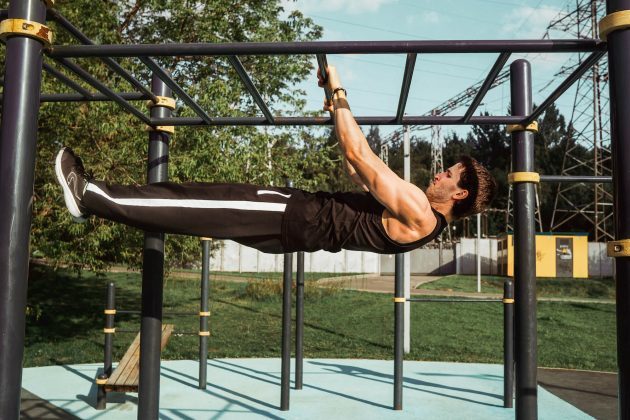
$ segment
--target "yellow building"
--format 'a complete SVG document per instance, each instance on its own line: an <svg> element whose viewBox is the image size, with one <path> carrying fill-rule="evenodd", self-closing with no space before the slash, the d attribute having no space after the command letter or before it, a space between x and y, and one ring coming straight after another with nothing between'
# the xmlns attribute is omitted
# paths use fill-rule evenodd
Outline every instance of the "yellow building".
<svg viewBox="0 0 630 420"><path fill-rule="evenodd" d="M565 277L588 278L588 233L536 233L536 277ZM498 237L497 259L499 275L514 276L514 250L512 234L505 234Z"/></svg>

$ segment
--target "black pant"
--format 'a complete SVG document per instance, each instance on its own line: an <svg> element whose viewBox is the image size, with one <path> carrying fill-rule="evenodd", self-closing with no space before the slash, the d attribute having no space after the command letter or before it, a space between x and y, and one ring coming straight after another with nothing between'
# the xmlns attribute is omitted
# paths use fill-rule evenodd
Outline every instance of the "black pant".
<svg viewBox="0 0 630 420"><path fill-rule="evenodd" d="M148 231L225 239L229 239L264 252L275 253L282 253L282 226L285 209L293 190L289 188L263 187L246 184L189 183L179 184L164 182L138 186L109 185L100 181L91 181L84 195L82 203L91 214Z"/></svg>

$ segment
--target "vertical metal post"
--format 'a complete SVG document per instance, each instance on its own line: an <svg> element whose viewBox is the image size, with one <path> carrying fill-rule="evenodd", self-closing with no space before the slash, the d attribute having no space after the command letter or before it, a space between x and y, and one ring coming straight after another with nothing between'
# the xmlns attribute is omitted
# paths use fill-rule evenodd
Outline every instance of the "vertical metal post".
<svg viewBox="0 0 630 420"><path fill-rule="evenodd" d="M410 182L411 180L410 142L410 130L409 126L405 126L403 136L403 176L405 181ZM410 353L411 337L410 331L411 323L411 318L410 316L411 306L409 301L405 301L404 306L404 353ZM403 268L404 296L407 300L411 297L410 274L411 270L410 253L405 253L403 256Z"/></svg>
<svg viewBox="0 0 630 420"><path fill-rule="evenodd" d="M304 292L305 288L304 267L304 260L305 256L304 252L298 252L297 255L296 292L296 299L295 344L295 389L300 390L303 388L303 358L304 314Z"/></svg>
<svg viewBox="0 0 630 420"><path fill-rule="evenodd" d="M19 418L23 354L24 350L25 324L29 255L29 241L35 166L43 45L40 41L17 34L6 39L6 51L0 146L0 414L9 418ZM24 19L41 23L45 22L46 9L42 0L10 0L7 17Z"/></svg>
<svg viewBox="0 0 630 420"><path fill-rule="evenodd" d="M106 408L106 391L105 387L107 380L111 375L112 371L112 358L114 327L116 309L115 308L115 287L114 283L109 283L107 288L106 299L106 303L104 312L105 316L104 341L104 364L103 373L99 375L96 382L97 384L97 394L96 409L101 410Z"/></svg>
<svg viewBox="0 0 630 420"><path fill-rule="evenodd" d="M283 283L282 321L282 340L281 345L282 349L281 364L281 401L280 408L283 412L289 410L290 384L290 368L291 346L291 317L292 295L291 291L292 285L292 259L293 255L290 253L284 253ZM292 182L287 180L287 186L292 188Z"/></svg>
<svg viewBox="0 0 630 420"><path fill-rule="evenodd" d="M630 223L627 216L630 212L630 173L627 169L627 163L630 156L630 120L628 116L630 109L630 53L630 29L622 27L613 30L607 36L610 100L611 113L610 111L614 200L615 240L630 240ZM619 419L630 419L630 280L630 256L616 256L615 261L617 336L618 388ZM607 14L630 10L630 0L607 0Z"/></svg>
<svg viewBox="0 0 630 420"><path fill-rule="evenodd" d="M403 254L395 254L395 283L394 306L394 399L393 410L402 410L402 392L403 372L404 340L404 305L406 301L404 295L403 266L404 268Z"/></svg>
<svg viewBox="0 0 630 420"><path fill-rule="evenodd" d="M537 419L537 314L535 262L535 185L530 182L514 183L514 252L515 310L516 384L516 419ZM526 60L515 60L511 66L511 97L512 115L527 116L532 112L531 76L530 65ZM534 133L526 130L512 131L512 167L515 172L534 172Z"/></svg>
<svg viewBox="0 0 630 420"><path fill-rule="evenodd" d="M477 232L475 244L476 250L476 263L477 285L477 292L480 293L481 291L481 248L480 244L481 236L481 215L479 212L476 216L477 220Z"/></svg>
<svg viewBox="0 0 630 420"><path fill-rule="evenodd" d="M164 265L164 243L165 235L162 233L146 232L145 236L142 281L142 309L140 347L140 362L138 419L155 419L159 417L160 363L162 319ZM149 141L147 183L154 183L168 180L168 146L170 135L163 131L149 131ZM171 97L171 90L155 74L152 79L152 91L158 96ZM151 117L162 118L171 116L171 110L163 106L152 106L151 111Z"/></svg>
<svg viewBox="0 0 630 420"><path fill-rule="evenodd" d="M513 408L514 369L514 297L513 282L508 278L504 283L503 309L504 311L504 408Z"/></svg>
<svg viewBox="0 0 630 420"><path fill-rule="evenodd" d="M207 385L207 360L208 350L209 328L208 330L209 305L208 301L209 297L209 270L210 248L211 242L210 238L202 238L202 261L201 284L200 309L199 319L200 323L199 330L199 370L198 385L199 389L205 389Z"/></svg>

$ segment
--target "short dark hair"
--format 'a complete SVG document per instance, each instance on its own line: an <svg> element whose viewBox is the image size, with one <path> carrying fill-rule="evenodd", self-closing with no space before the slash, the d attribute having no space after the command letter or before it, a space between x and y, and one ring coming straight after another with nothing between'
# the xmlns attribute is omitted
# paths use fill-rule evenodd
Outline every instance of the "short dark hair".
<svg viewBox="0 0 630 420"><path fill-rule="evenodd" d="M452 210L452 214L455 219L458 219L482 212L494 198L497 188L497 184L494 178L486 168L471 156L463 155L459 161L463 166L458 184L459 187L468 191L468 196L464 199L456 201Z"/></svg>

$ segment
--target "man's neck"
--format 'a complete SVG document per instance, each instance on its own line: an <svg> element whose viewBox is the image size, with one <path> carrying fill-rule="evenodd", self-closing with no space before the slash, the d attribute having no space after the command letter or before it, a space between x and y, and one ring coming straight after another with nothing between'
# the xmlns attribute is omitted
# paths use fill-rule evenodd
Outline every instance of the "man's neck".
<svg viewBox="0 0 630 420"><path fill-rule="evenodd" d="M431 207L436 211L442 214L445 218L447 222L447 223L451 223L453 221L452 212L451 214L452 208L452 204L448 203L431 203Z"/></svg>

